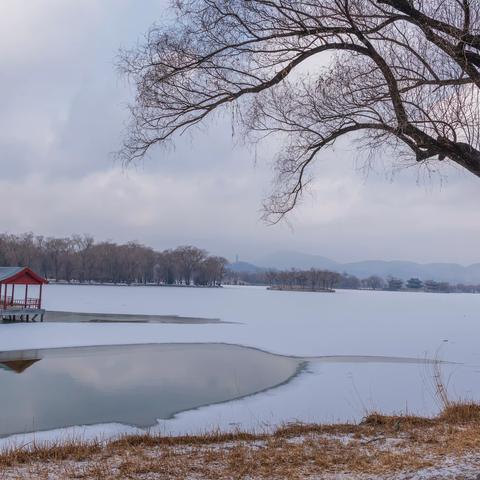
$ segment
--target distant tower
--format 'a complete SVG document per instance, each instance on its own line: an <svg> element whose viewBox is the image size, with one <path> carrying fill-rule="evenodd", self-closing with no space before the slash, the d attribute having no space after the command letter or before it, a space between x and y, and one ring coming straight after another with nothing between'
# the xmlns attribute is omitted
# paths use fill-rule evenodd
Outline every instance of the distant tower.
<svg viewBox="0 0 480 480"><path fill-rule="evenodd" d="M235 259L235 263L238 263L239 261L239 256L240 255L236 254Z"/></svg>

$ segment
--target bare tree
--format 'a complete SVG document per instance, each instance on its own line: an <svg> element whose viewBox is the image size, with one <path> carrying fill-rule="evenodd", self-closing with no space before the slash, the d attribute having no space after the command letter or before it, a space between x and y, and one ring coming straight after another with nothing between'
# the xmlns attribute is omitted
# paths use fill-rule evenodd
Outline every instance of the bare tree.
<svg viewBox="0 0 480 480"><path fill-rule="evenodd" d="M381 277L374 275L373 275L363 280L364 285L368 288L373 290L380 289L385 287L385 282Z"/></svg>
<svg viewBox="0 0 480 480"><path fill-rule="evenodd" d="M425 164L431 160L450 160L480 177L480 2L472 0L320 0L314 2L296 0L185 0L173 3L176 19L172 25L152 26L143 45L122 54L121 68L135 81L137 93L132 110L132 125L122 153L126 162L141 157L155 144L161 144L229 105L245 133L256 139L278 133L283 141L276 163L276 189L265 205L270 219L278 219L295 206L310 176L309 167L322 151L341 137L353 134L369 152L392 147L397 157Z"/></svg>
<svg viewBox="0 0 480 480"><path fill-rule="evenodd" d="M193 277L193 275L204 260L205 260L207 253L206 251L193 246L179 246L173 252L175 260L178 267L178 271L182 281L187 285L191 284Z"/></svg>
<svg viewBox="0 0 480 480"><path fill-rule="evenodd" d="M94 262L93 249L95 243L94 238L88 235L72 235L72 243L79 259L78 266L78 278L80 282L84 282L86 280L92 280L92 271L94 266Z"/></svg>
<svg viewBox="0 0 480 480"><path fill-rule="evenodd" d="M154 273L155 281L158 285L161 283L171 285L175 283L177 279L177 267L175 263L175 256L171 250L166 250L163 252L158 252L156 256L154 268Z"/></svg>
<svg viewBox="0 0 480 480"><path fill-rule="evenodd" d="M45 244L45 252L47 260L49 264L49 273L51 273L54 279L58 281L62 276L65 271L65 265L64 261L69 253L70 245L70 240L66 238L55 238L51 237L46 239Z"/></svg>
<svg viewBox="0 0 480 480"><path fill-rule="evenodd" d="M196 273L194 276L194 283L197 285L212 286L216 286L220 285L221 281L225 274L225 268L228 262L225 258L216 256L207 257L198 265Z"/></svg>

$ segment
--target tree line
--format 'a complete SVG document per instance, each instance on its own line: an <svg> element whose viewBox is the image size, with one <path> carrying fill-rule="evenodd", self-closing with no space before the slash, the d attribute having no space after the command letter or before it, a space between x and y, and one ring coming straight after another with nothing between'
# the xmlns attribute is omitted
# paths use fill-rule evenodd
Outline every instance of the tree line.
<svg viewBox="0 0 480 480"><path fill-rule="evenodd" d="M330 291L341 281L341 276L339 273L326 270L315 269L313 268L309 270L275 271L266 271L265 278L267 282L272 288L302 290L319 290Z"/></svg>
<svg viewBox="0 0 480 480"><path fill-rule="evenodd" d="M112 283L216 286L221 283L228 261L222 257L209 255L207 251L193 246L180 246L174 249L158 251L137 242L128 242L121 245L111 241L96 242L94 238L88 235L73 235L69 237L47 237L26 233L18 235L5 233L0 235L0 266L28 266L45 277L55 281Z"/></svg>
<svg viewBox="0 0 480 480"><path fill-rule="evenodd" d="M361 280L353 275L326 270L312 268L308 270L300 270L296 269L286 270L269 270L254 272L235 272L227 270L225 281L232 284L242 284L265 285L282 289L319 290L331 290L335 288L350 289L373 288L377 285L373 278L371 283L367 283L367 279Z"/></svg>
<svg viewBox="0 0 480 480"><path fill-rule="evenodd" d="M310 270L270 270L254 272L237 272L227 271L226 282L236 284L266 285L281 289L304 290L330 290L334 288L345 289L357 289L399 291L417 291L447 293L480 293L480 285L470 285L461 283L453 284L443 281L427 280L423 281L417 278L411 278L406 281L390 276L385 279L376 275L362 278L346 273L341 273L311 268Z"/></svg>
<svg viewBox="0 0 480 480"><path fill-rule="evenodd" d="M121 244L110 241L96 242L94 238L88 235L73 235L69 237L47 237L26 233L17 235L5 233L0 235L0 266L28 266L50 280L70 282L91 283L179 285L217 286L222 283L264 285L281 288L295 289L330 290L334 288L345 289L365 289L376 290L480 293L480 285L452 284L446 282L413 278L406 281L394 277L382 278L376 275L363 278L348 274L319 269L299 270L270 270L254 272L234 272L228 269L228 262L225 258L211 255L205 250L190 245L159 251L134 241Z"/></svg>

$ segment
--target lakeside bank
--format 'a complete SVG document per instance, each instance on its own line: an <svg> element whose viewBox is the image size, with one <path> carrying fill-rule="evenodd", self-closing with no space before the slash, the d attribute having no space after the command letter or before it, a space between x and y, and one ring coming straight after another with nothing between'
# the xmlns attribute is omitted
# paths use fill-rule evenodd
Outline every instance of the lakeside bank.
<svg viewBox="0 0 480 480"><path fill-rule="evenodd" d="M480 405L472 403L452 403L444 408L437 417L429 418L406 415L386 416L374 413L366 416L360 424L288 424L271 433L236 432L224 433L213 431L200 435L170 437L145 434L121 437L109 442L98 441L86 443L77 438L61 444L34 444L21 448L13 448L0 454L0 472L2 479L9 480L21 478L58 480L62 479L109 480L129 478L141 480L156 479L246 479L253 480L280 478L328 480L401 479L477 479L480 465Z"/></svg>

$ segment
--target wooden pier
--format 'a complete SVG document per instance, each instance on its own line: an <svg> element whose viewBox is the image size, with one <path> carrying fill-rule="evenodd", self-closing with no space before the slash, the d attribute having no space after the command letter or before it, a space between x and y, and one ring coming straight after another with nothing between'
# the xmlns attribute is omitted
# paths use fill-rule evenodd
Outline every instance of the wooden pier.
<svg viewBox="0 0 480 480"><path fill-rule="evenodd" d="M0 319L4 321L9 321L16 322L14 321L27 322L31 321L33 322L38 321L43 322L45 311L44 309L24 308L0 308Z"/></svg>

